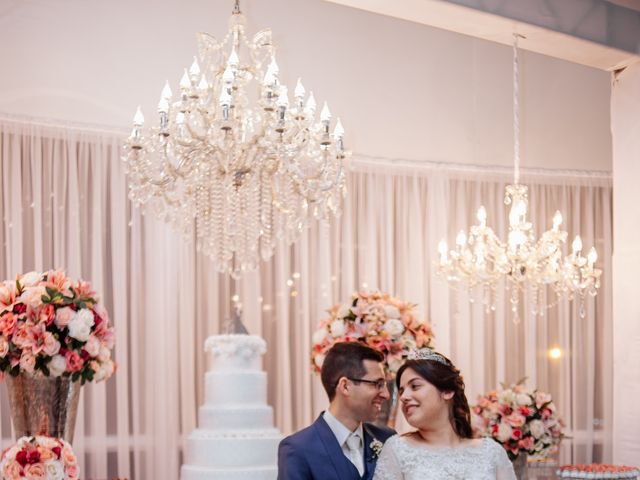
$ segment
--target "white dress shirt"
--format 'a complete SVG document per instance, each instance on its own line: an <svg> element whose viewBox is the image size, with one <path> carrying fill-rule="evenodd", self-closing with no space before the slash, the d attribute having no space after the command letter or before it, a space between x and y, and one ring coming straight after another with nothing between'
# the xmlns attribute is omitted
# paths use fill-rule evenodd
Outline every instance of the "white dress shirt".
<svg viewBox="0 0 640 480"><path fill-rule="evenodd" d="M335 436L344 454L356 467L361 476L364 472L364 443L363 426L361 422L354 432L351 431L327 410L323 414L323 418ZM353 452L347 443L347 440L353 435L357 435L360 439L360 444L357 452Z"/></svg>

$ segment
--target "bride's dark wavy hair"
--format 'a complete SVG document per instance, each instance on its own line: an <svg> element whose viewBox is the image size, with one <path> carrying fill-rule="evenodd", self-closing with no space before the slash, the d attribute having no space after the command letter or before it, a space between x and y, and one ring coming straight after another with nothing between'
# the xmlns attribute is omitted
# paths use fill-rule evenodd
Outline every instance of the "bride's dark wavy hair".
<svg viewBox="0 0 640 480"><path fill-rule="evenodd" d="M462 438L473 438L470 410L467 398L464 391L465 385L459 370L453 364L448 358L439 354L446 362L446 364L441 363L434 360L426 360L422 359L408 360L401 366L396 375L396 385L399 390L401 377L405 370L409 368L413 370L425 380L434 386L441 392L453 392L453 396L449 403L449 417L451 425L458 436Z"/></svg>

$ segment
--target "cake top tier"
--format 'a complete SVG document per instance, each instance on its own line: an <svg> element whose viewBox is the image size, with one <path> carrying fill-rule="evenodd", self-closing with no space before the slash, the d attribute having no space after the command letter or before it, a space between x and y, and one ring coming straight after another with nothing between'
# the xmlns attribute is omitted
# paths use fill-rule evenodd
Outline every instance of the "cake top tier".
<svg viewBox="0 0 640 480"><path fill-rule="evenodd" d="M255 335L237 334L228 334L226 335L216 335L208 337L205 342L205 351L210 351L212 354L213 362L212 367L214 370L227 369L253 369L260 368L260 358L266 351L266 342L260 337Z"/></svg>

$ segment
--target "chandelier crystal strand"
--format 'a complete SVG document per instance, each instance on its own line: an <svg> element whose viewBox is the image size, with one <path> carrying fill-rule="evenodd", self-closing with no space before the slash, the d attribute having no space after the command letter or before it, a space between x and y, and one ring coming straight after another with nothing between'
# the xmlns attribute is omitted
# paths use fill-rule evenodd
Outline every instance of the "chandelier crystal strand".
<svg viewBox="0 0 640 480"><path fill-rule="evenodd" d="M470 227L468 234L462 229L457 235L454 249L450 250L444 238L438 245L437 272L455 291L462 287L470 290L470 300L473 304L472 290L480 288L486 312L495 311L496 292L500 283L504 278L514 322L519 322L519 304L525 288L529 290L533 316L543 315L546 309L556 305L560 298L574 299L579 296L580 304L579 315L585 317L584 300L586 295L595 296L600 285L601 270L595 267L597 252L593 246L585 257L582 253L582 240L578 234L572 242L570 255L563 256L563 247L567 239L567 232L559 229L563 220L560 212L556 211L552 220L552 226L536 240L532 223L527 220L528 202L528 187L520 183L520 134L518 37L525 38L516 34L514 38L513 53L514 183L506 186L504 202L509 208L509 223L507 241L503 242L487 224L487 212L483 205L477 211L478 224ZM553 301L547 305L547 286L555 293Z"/></svg>
<svg viewBox="0 0 640 480"><path fill-rule="evenodd" d="M124 149L131 199L189 237L194 232L198 249L213 259L218 270L239 278L243 272L257 269L260 259L269 260L278 241L295 242L312 217L325 220L340 213L340 204L347 191L343 163L348 154L344 148L344 130L338 118L331 133L331 117L327 105L316 120L316 102L312 93L307 94L299 78L291 99L288 89L282 84L270 30L262 30L250 39L245 35L245 20L240 10L239 1L235 1L228 32L221 42L205 32L198 35L198 55L183 73L175 97L168 82L162 90L157 110L158 125L146 130L141 110L136 111L132 132Z"/></svg>

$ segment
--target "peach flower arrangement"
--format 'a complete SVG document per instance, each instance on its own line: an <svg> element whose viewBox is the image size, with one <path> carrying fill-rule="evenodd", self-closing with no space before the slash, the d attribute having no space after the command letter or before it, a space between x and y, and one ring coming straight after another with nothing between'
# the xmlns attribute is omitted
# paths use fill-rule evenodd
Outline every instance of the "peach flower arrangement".
<svg viewBox="0 0 640 480"><path fill-rule="evenodd" d="M411 350L430 346L434 335L429 324L425 321L418 319L415 313L415 305L405 302L386 293L361 291L355 294L348 303L334 305L328 312L328 316L320 321L317 329L313 335L313 343L311 357L312 368L316 373L320 371L326 353L336 342L361 342L382 352L385 357L385 368L391 379L404 361Z"/></svg>
<svg viewBox="0 0 640 480"><path fill-rule="evenodd" d="M116 367L111 357L115 336L106 311L98 302L97 296L90 283L80 280L75 281L66 276L63 271L53 270L42 273L32 272L18 276L15 281L0 282L0 372L16 376L21 372L54 377L71 377L72 381L101 381L112 375Z"/></svg>
<svg viewBox="0 0 640 480"><path fill-rule="evenodd" d="M36 480L73 480L78 478L79 472L77 459L70 445L62 439L41 436L21 437L16 444L2 452L0 459L0 470L3 480L17 480L21 479Z"/></svg>

